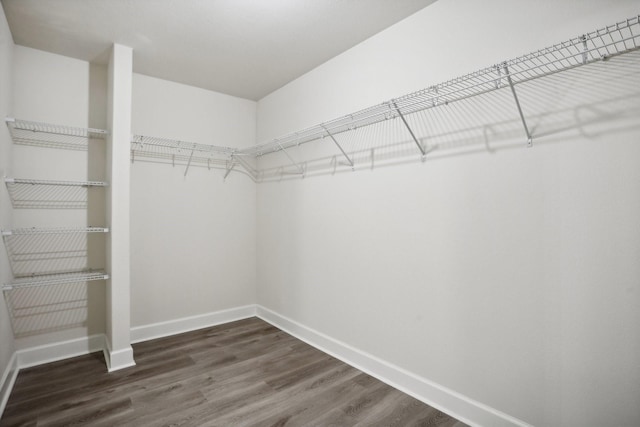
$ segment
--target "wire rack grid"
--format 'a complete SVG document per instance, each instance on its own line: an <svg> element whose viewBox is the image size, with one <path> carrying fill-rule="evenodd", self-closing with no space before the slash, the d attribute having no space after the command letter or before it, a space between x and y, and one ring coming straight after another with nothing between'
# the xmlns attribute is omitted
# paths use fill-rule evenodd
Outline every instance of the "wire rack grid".
<svg viewBox="0 0 640 427"><path fill-rule="evenodd" d="M67 284L82 283L99 280L105 280L109 278L108 274L101 270L87 270L82 272L41 275L34 275L29 277L19 278L8 284L3 285L3 291L8 291L20 288L28 288L48 286Z"/></svg>
<svg viewBox="0 0 640 427"><path fill-rule="evenodd" d="M101 140L105 139L108 134L106 130L99 129L64 126L46 123L22 120L8 117L5 121L9 129L13 142L17 144L37 146L52 148L58 148L74 150L87 150L89 141L97 139Z"/></svg>
<svg viewBox="0 0 640 427"><path fill-rule="evenodd" d="M14 208L21 209L29 208L38 209L83 209L87 208L88 200L88 191L92 188L103 188L108 186L107 182L91 181L59 181L27 179L9 178L5 178L5 182Z"/></svg>
<svg viewBox="0 0 640 427"><path fill-rule="evenodd" d="M292 133L240 151L239 154L260 156L284 150L310 142L392 119L400 118L424 110L441 106L503 88L508 87L597 61L605 61L614 56L637 50L640 43L640 15L631 18L558 44L506 61L388 101L300 131Z"/></svg>

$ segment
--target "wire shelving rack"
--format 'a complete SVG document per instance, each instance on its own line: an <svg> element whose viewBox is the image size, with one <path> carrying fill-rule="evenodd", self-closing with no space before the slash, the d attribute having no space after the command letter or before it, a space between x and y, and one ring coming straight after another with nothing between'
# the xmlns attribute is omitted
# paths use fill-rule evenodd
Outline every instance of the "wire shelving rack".
<svg viewBox="0 0 640 427"><path fill-rule="evenodd" d="M612 58L638 49L640 44L640 15L629 19L554 45L450 80L388 101L300 131L292 133L240 151L240 155L262 156L321 139L327 139L336 144L349 164L354 165L347 153L343 151L335 137L340 134L387 120L399 118L404 124L408 134L414 141L417 147L417 152L423 156L427 154L428 148L414 134L405 118L413 113L439 107L504 88L510 87L522 122L527 144L531 147L533 138L527 125L525 116L521 108L516 90L516 85L598 61L606 61Z"/></svg>
<svg viewBox="0 0 640 427"><path fill-rule="evenodd" d="M409 140L413 142L415 153L423 158L429 153L430 149L425 139L416 136L408 118L416 113L449 105L453 103L499 90L508 90L519 115L526 144L532 146L534 137L527 123L526 115L521 106L516 87L520 84L593 63L610 59L639 49L640 43L640 15L537 51L484 68L479 70L332 120L243 149L186 143L158 138L149 138L142 146L142 136L136 135L132 138L132 160L138 156L156 157L170 160L174 163L179 160L189 165L195 162L211 164L215 161L227 169L227 175L236 163L242 166L256 182L264 178L264 170L252 166L247 160L283 151L290 163L278 168L281 174L304 174L305 168L287 151L313 141L325 140L336 148L336 155L345 158L341 165L354 167L353 155L345 150L339 138L342 134L389 120L399 119Z"/></svg>
<svg viewBox="0 0 640 427"><path fill-rule="evenodd" d="M22 288L31 288L49 286L68 284L81 283L100 280L107 280L110 276L101 270L88 270L74 273L66 273L43 275L36 275L29 277L18 278L8 284L3 285L2 290L5 291L9 291Z"/></svg>
<svg viewBox="0 0 640 427"><path fill-rule="evenodd" d="M86 283L108 279L109 275L101 269L94 268L102 264L104 239L99 236L109 232L109 228L96 227L61 228L23 228L1 231L9 260L13 278L2 285L15 337L28 333L40 333L66 327L72 317L74 324L81 325L87 317L87 292L82 285ZM4 181L14 209L88 209L90 189L107 187L108 183L100 181L71 181L13 178L5 177ZM72 127L6 117L5 121L14 144L46 148L85 151L89 151L91 143L105 139L108 133L101 129ZM56 289L43 290L50 286L56 286Z"/></svg>
<svg viewBox="0 0 640 427"><path fill-rule="evenodd" d="M88 189L93 188L103 188L108 186L107 182L95 181L62 181L29 179L9 178L5 178L5 182L14 208L22 209L29 208L40 209L44 208L63 209L83 209L87 208Z"/></svg>
<svg viewBox="0 0 640 427"><path fill-rule="evenodd" d="M86 227L84 228L26 228L10 230L3 230L1 233L14 277L29 277L46 274L73 273L86 270L89 266L90 252L96 249L94 241L103 246L104 240L98 241L89 235L108 233L109 229L100 227Z"/></svg>
<svg viewBox="0 0 640 427"><path fill-rule="evenodd" d="M186 167L184 175L186 176L190 167L195 166L207 167L208 169L215 168L219 168L230 169L238 163L233 157L237 150L233 148L229 147L195 143L165 138L141 135L133 135L131 139L131 162L135 163L136 160L142 160L156 162L185 165Z"/></svg>
<svg viewBox="0 0 640 427"><path fill-rule="evenodd" d="M53 124L23 120L7 117L5 121L10 131L13 142L20 145L27 145L75 150L87 150L89 141L92 140L104 140L108 134L106 130L90 128L84 128L65 126Z"/></svg>
<svg viewBox="0 0 640 427"><path fill-rule="evenodd" d="M1 233L4 238L15 236L40 235L64 234L87 233L105 233L109 232L109 229L104 227L95 227L73 228L39 228L33 227L31 228L21 228L9 230L3 230Z"/></svg>

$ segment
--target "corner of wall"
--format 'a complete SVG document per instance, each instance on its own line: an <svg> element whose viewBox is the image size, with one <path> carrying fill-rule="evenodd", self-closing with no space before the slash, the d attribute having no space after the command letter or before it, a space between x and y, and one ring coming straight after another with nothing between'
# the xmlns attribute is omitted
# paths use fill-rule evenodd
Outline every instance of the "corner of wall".
<svg viewBox="0 0 640 427"><path fill-rule="evenodd" d="M12 387L17 371L15 348L13 334L4 294L0 292L0 372L4 372L0 380L0 414L2 413ZM2 5L0 3L0 120L10 114L12 105L12 77L14 44ZM4 123L0 125L0 178L10 173L11 168L12 148L7 128ZM11 228L12 214L10 198L3 182L0 189L0 228ZM0 245L0 285L10 280L10 270L4 245Z"/></svg>

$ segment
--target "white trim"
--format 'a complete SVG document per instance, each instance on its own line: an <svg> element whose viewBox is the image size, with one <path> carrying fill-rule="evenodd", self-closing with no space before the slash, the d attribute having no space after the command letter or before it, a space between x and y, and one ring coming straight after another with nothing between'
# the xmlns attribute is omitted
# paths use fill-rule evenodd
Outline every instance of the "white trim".
<svg viewBox="0 0 640 427"><path fill-rule="evenodd" d="M2 416L12 390L14 384L18 374L19 370L17 359L17 355L14 351L7 365L0 381L0 417Z"/></svg>
<svg viewBox="0 0 640 427"><path fill-rule="evenodd" d="M248 318L256 316L256 305L248 305L239 307L193 316L141 326L131 327L131 343L136 343L192 331Z"/></svg>
<svg viewBox="0 0 640 427"><path fill-rule="evenodd" d="M532 427L525 422L445 387L335 339L286 317L276 313L262 306L257 305L256 316L278 328L368 374L421 401L450 415L467 424L474 426L509 426Z"/></svg>
<svg viewBox="0 0 640 427"><path fill-rule="evenodd" d="M23 349L16 352L18 365L19 369L22 369L87 354L98 351L102 351L105 346L105 338L104 334L91 335L91 336L33 347Z"/></svg>
<svg viewBox="0 0 640 427"><path fill-rule="evenodd" d="M131 346L115 351L111 350L109 340L105 339L103 350L104 357L108 373L122 369L135 366L136 364L133 355L133 350Z"/></svg>

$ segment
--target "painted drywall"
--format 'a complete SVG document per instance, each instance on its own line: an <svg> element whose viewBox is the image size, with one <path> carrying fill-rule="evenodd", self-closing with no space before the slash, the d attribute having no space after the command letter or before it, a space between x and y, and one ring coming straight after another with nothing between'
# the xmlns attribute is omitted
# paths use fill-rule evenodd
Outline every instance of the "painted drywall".
<svg viewBox="0 0 640 427"><path fill-rule="evenodd" d="M10 115L20 119L80 127L106 124L105 107L95 107L106 104L106 72L103 67L92 67L89 63L16 45L14 51L13 85L14 99ZM105 309L104 282L94 282L81 286L75 285L41 288L23 297L23 302L35 307L40 303L62 302L76 300L73 304L63 304L65 310L46 316L34 315L20 332L16 341L16 347L20 349L99 334L105 331ZM56 180L105 180L104 141L92 143L88 151L75 151L13 144L13 173L16 178L51 179ZM90 190L90 209L16 209L13 213L13 227L71 227L104 226L104 190ZM89 239L89 268L104 268L104 238ZM78 300L84 301L80 308Z"/></svg>
<svg viewBox="0 0 640 427"><path fill-rule="evenodd" d="M640 244L640 195L638 97L623 98L629 87L617 86L621 98L595 105L599 92L588 87L589 76L583 74L570 80L560 77L549 85L521 87L531 112L559 111L554 117L535 115L534 136L549 131L526 150L516 111L488 103L451 110L454 118L434 115L434 127L463 129L483 116L491 125L506 120L517 124L502 150L489 142L475 149L434 153L426 162L286 180L258 185L258 304L445 387L533 425L631 426L640 424L640 338L634 325L640 324ZM258 103L258 141L264 141L582 34L637 14L637 2L464 0L441 0L271 94ZM578 86L587 79L582 92L570 92L563 84ZM548 122L558 119L569 124L564 131ZM303 149L291 155L303 156Z"/></svg>
<svg viewBox="0 0 640 427"><path fill-rule="evenodd" d="M1 5L0 7L0 117L4 117L9 113L12 100L12 72L14 43ZM0 408L6 385L3 377L14 351L14 345L13 334L4 294L0 292ZM8 129L4 125L0 127L0 177L11 175L11 168L12 146ZM0 189L0 229L11 229L12 223L12 211L10 199L6 186L2 185ZM0 246L0 283L5 283L11 280L10 268L4 245Z"/></svg>
<svg viewBox="0 0 640 427"><path fill-rule="evenodd" d="M131 130L133 50L129 47L114 43L111 49L108 70L108 99L107 118L109 134L106 139L106 168L109 185L106 198L106 219L110 231L106 240L106 266L110 276L107 280L106 295L106 340L107 348L105 352L107 366L110 372L135 365L133 358L133 350L130 343L131 316L130 303L130 247L130 152Z"/></svg>
<svg viewBox="0 0 640 427"><path fill-rule="evenodd" d="M255 184L245 175L234 172L223 182L224 170L191 166L185 177L185 165L157 164L135 160L131 167L131 292L132 327L139 327L255 303L256 263L256 199ZM255 102L134 73L132 127L135 134L177 139L197 143L241 147L255 142Z"/></svg>

